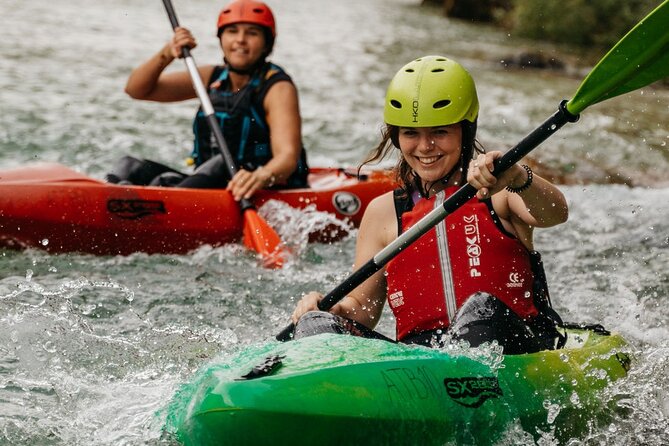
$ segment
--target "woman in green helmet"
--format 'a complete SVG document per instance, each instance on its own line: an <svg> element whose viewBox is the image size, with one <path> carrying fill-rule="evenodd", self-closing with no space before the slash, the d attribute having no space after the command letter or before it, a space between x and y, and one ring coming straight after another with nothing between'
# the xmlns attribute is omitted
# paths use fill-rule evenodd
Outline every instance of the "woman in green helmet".
<svg viewBox="0 0 669 446"><path fill-rule="evenodd" d="M399 342L438 345L446 339L465 339L473 345L496 339L509 354L556 348L562 339L556 325L560 319L551 308L540 256L533 248L533 228L554 226L566 221L568 213L565 198L557 188L531 171L526 165L514 165L497 178L492 174L494 160L502 156L500 151L485 153L475 140L479 104L473 79L461 65L445 57L428 56L410 62L398 71L388 87L384 111L385 129L382 141L365 162L378 161L394 150L400 150L396 172L401 188L374 199L366 209L358 234L354 267L357 269L467 182L477 189L477 195L415 242L326 313L315 311L323 295L313 291L302 298L292 315L297 337L327 330L371 336L387 300L396 320L396 338Z"/></svg>

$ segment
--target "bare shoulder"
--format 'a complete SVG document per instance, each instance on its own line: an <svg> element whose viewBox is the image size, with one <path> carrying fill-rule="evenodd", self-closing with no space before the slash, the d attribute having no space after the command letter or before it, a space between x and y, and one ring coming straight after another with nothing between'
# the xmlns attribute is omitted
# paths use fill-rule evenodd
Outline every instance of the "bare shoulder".
<svg viewBox="0 0 669 446"><path fill-rule="evenodd" d="M281 80L271 85L266 94L265 100L274 101L297 100L297 90L294 84L287 80Z"/></svg>
<svg viewBox="0 0 669 446"><path fill-rule="evenodd" d="M393 192L394 191L390 191L385 193L374 198L369 204L365 212L366 215L369 214L375 217L386 215L388 213L392 213L393 217L395 214Z"/></svg>
<svg viewBox="0 0 669 446"><path fill-rule="evenodd" d="M373 199L367 207L363 216L360 227L360 235L367 234L372 234L381 241L384 247L397 237L397 221L393 196L393 192L390 191Z"/></svg>

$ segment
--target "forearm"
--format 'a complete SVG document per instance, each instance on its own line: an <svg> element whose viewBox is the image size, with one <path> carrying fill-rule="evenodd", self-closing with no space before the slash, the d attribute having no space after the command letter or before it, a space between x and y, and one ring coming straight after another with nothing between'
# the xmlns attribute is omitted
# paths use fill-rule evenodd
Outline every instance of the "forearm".
<svg viewBox="0 0 669 446"><path fill-rule="evenodd" d="M362 324L371 329L375 328L379 321L383 307L384 301L379 301L375 299L369 299L359 296L348 295L335 307L333 307L334 313L353 320Z"/></svg>
<svg viewBox="0 0 669 446"><path fill-rule="evenodd" d="M377 325L383 306L383 300L379 303L375 303L370 300L366 305L359 298L350 295L343 298L329 309L330 313L351 319L364 325L371 329ZM325 297L321 294L313 291L303 296L297 305L291 317L293 323L297 323L302 316L308 312L320 310L318 304Z"/></svg>
<svg viewBox="0 0 669 446"><path fill-rule="evenodd" d="M510 192L507 190L509 206L512 212L530 226L539 227L550 227L565 222L568 217L568 208L566 200L560 190L551 183L536 174L533 174L529 186L516 192ZM528 175L523 168L523 173L516 178L508 185L513 189L523 188L528 182Z"/></svg>
<svg viewBox="0 0 669 446"><path fill-rule="evenodd" d="M273 156L269 162L262 167L267 170L269 175L273 176L273 181L270 183L281 184L285 184L288 179L296 169L300 154L300 148L289 148L291 149L284 150Z"/></svg>
<svg viewBox="0 0 669 446"><path fill-rule="evenodd" d="M164 70L174 59L170 47L169 42L158 52L148 60L132 71L128 79L125 89L126 93L135 99L150 99L151 95L157 84L160 76Z"/></svg>

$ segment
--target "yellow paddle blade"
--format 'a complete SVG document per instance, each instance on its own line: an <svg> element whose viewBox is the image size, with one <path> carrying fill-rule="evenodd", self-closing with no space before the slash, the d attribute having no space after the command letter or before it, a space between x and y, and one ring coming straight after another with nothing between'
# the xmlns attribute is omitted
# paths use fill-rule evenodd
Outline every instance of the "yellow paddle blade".
<svg viewBox="0 0 669 446"><path fill-rule="evenodd" d="M243 242L245 246L259 253L264 267L275 269L282 267L287 257L288 253L287 249L283 246L279 236L273 228L263 219L258 214L254 209L247 209L243 215L244 220L243 233Z"/></svg>

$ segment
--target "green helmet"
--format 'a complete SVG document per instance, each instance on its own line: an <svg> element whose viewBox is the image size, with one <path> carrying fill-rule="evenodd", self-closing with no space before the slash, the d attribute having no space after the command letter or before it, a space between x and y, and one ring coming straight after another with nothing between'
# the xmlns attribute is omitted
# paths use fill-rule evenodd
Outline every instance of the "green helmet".
<svg viewBox="0 0 669 446"><path fill-rule="evenodd" d="M475 84L469 73L457 62L442 56L425 56L407 64L399 70L389 84L385 98L384 119L387 124L404 127L431 127L454 124L466 120L473 123L477 119L479 107Z"/></svg>

